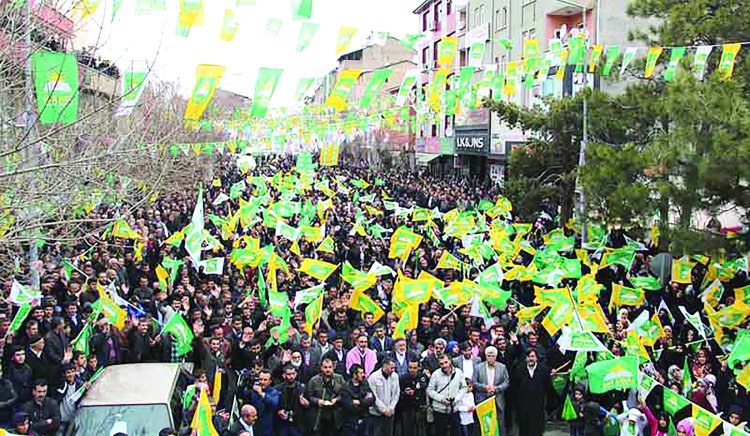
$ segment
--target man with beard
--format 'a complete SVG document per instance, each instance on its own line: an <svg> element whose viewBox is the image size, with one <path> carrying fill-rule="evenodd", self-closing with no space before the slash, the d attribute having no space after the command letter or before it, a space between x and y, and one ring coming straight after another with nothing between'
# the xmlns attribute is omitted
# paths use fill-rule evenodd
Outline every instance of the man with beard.
<svg viewBox="0 0 750 436"><path fill-rule="evenodd" d="M309 406L309 402L304 397L304 387L297 379L297 369L290 365L286 365L283 371L283 382L274 387L280 393L279 409L277 413L277 418L279 433L280 436L301 436L301 428L307 428L306 410Z"/></svg>
<svg viewBox="0 0 750 436"><path fill-rule="evenodd" d="M368 412L369 408L375 404L375 397L365 377L364 369L360 365L354 364L351 369L351 379L348 385L342 392L342 406L345 414L343 434L346 436L369 436L369 431Z"/></svg>
<svg viewBox="0 0 750 436"><path fill-rule="evenodd" d="M107 366L121 362L120 342L119 337L113 333L111 325L106 318L102 318L97 324L97 328L91 340L91 352L97 357L97 361L103 366Z"/></svg>
<svg viewBox="0 0 750 436"><path fill-rule="evenodd" d="M554 375L554 371L550 372L545 366L537 361L538 357L535 349L531 348L526 351L526 364L517 366L511 379L516 395L515 402L520 435L527 436L541 436L544 432L546 419L545 415L546 395L550 387L551 381L550 376Z"/></svg>
<svg viewBox="0 0 750 436"><path fill-rule="evenodd" d="M333 367L333 363L330 359L324 358L320 367L320 373L312 378L308 384L306 391L305 398L310 402L311 407L312 430L314 435L319 436L325 436L337 434L339 428L341 410L339 405L341 393L346 384L342 376L334 373Z"/></svg>
<svg viewBox="0 0 750 436"><path fill-rule="evenodd" d="M426 405L425 400L426 389L429 381L427 377L420 371L418 359L409 359L407 366L407 373L400 377L399 383L400 387L400 398L396 410L396 428L400 430L400 436L415 436L420 435L423 424L421 417L421 408Z"/></svg>

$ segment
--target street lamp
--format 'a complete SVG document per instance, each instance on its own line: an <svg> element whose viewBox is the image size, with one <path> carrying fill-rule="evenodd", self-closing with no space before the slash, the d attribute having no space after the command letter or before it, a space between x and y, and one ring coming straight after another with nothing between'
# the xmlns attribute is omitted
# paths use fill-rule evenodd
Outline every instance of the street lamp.
<svg viewBox="0 0 750 436"><path fill-rule="evenodd" d="M583 88L584 92L583 99L583 116L582 137L579 155L579 161L578 165L579 171L585 164L585 154L588 136L587 128L588 108L588 104L586 95L587 79L588 73L586 70L586 65L587 49L584 44L584 57L583 62L584 66L583 79ZM582 246L587 243L587 238L588 234L586 222L586 210L584 189L580 184L580 176L576 177L576 190L579 196L579 220L581 224L582 231L581 236L582 241ZM586 13L587 9L586 5L568 0L557 0L558 2L581 9L582 17L583 32L586 38L588 36L586 20Z"/></svg>

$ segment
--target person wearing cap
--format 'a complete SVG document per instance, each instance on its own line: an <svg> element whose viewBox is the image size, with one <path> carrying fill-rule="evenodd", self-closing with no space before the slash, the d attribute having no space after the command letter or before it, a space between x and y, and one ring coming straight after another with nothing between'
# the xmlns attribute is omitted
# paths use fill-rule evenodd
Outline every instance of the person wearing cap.
<svg viewBox="0 0 750 436"><path fill-rule="evenodd" d="M44 380L40 379L35 382L32 392L33 399L24 404L20 410L28 415L31 425L31 429L39 434L39 436L52 436L56 435L60 427L60 407L58 402L47 396L48 388L48 383Z"/></svg>
<svg viewBox="0 0 750 436"><path fill-rule="evenodd" d="M43 337L37 335L30 338L25 355L25 360L32 371L32 380L41 379L49 379L52 371L56 370L54 366L44 357L43 350L45 347L45 341Z"/></svg>
<svg viewBox="0 0 750 436"><path fill-rule="evenodd" d="M742 431L747 432L750 430L748 427L746 422L742 422L743 414L743 409L741 405L733 404L728 409L728 422L733 426L737 428Z"/></svg>
<svg viewBox="0 0 750 436"><path fill-rule="evenodd" d="M29 417L26 413L18 412L13 415L13 432L20 436L38 436L38 434L31 429L30 424Z"/></svg>

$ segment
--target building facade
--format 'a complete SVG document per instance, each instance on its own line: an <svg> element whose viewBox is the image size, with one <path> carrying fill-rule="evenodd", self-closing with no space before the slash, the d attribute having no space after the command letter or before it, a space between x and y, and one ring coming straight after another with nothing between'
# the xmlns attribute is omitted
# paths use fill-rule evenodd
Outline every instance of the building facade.
<svg viewBox="0 0 750 436"><path fill-rule="evenodd" d="M565 46L570 37L586 31L590 44L627 44L629 31L643 26L642 22L629 18L626 14L627 0L468 0L461 1L426 0L413 13L421 15L420 30L426 33L426 43L421 49L424 68L434 67L431 54L436 52L436 44L442 36L460 36L455 69L467 65L472 40L477 38L486 40L481 64L486 68L497 68L504 71L510 61L522 61L525 39L538 39L540 43L540 55L544 56L549 49L549 39L560 39ZM528 138L520 130L512 129L500 122L496 116L483 109L462 113L454 118L452 127L447 116L444 127L433 127L426 132L427 137L454 134L455 150L454 167L456 171L482 178L488 177L499 183L503 180L510 152L515 147L522 146ZM553 68L548 79L529 88L521 86L509 100L526 107L542 103L542 98L573 95L583 89L584 79L582 74L566 74L564 82L552 79ZM587 85L614 92L621 88L622 84L600 81L598 76L588 73L586 80ZM441 31L441 24L431 24L442 13L449 24L445 27L455 33ZM474 81L479 80L481 74L475 74Z"/></svg>

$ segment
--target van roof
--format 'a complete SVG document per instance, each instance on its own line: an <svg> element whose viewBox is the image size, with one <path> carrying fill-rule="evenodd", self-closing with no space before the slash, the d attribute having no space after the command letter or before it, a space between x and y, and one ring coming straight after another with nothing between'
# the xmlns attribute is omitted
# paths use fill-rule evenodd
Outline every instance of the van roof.
<svg viewBox="0 0 750 436"><path fill-rule="evenodd" d="M114 365L106 368L100 377L95 381L82 400L81 406L124 405L169 404L173 388L180 369L180 363L141 363L135 364Z"/></svg>

